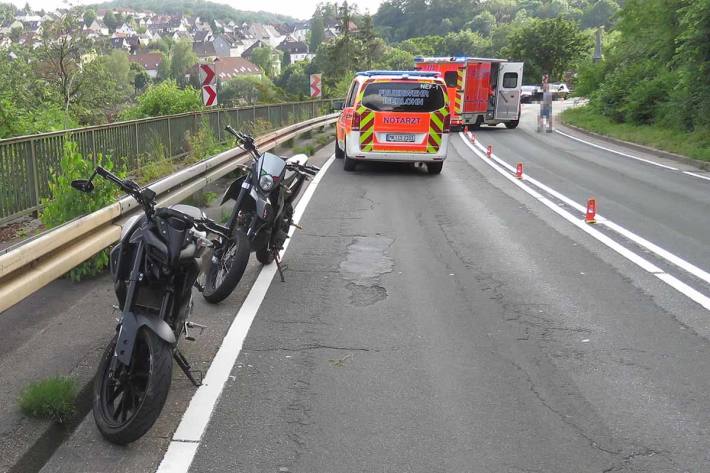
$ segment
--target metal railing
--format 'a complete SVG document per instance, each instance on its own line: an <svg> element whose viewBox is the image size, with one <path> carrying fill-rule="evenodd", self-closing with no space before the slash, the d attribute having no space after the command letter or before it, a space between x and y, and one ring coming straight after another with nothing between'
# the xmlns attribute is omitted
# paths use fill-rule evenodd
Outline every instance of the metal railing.
<svg viewBox="0 0 710 473"><path fill-rule="evenodd" d="M129 171L136 171L153 156L156 150L162 147L165 157L172 159L184 155L188 150L188 137L196 132L204 125L208 126L220 142L224 140L223 129L227 124L239 129L251 124L260 127L260 132L278 128L329 113L333 104L331 100L318 100L212 110L157 117L13 138L0 141L0 224L21 216L39 211L42 200L50 197L48 183L61 158L66 137L78 143L79 149L84 156L95 158L99 154L122 160Z"/></svg>
<svg viewBox="0 0 710 473"><path fill-rule="evenodd" d="M16 246L0 251L0 314L7 309L118 240L122 226L129 217L139 211L136 201L131 197L123 197L117 202L87 215L80 217L25 241ZM202 188L234 170L249 159L247 152L240 148L234 148L184 168L151 184L150 188L158 195L158 206L166 206L180 202ZM329 114L285 127L260 136L256 141L260 150L266 151L307 131L333 124L337 119L337 114Z"/></svg>

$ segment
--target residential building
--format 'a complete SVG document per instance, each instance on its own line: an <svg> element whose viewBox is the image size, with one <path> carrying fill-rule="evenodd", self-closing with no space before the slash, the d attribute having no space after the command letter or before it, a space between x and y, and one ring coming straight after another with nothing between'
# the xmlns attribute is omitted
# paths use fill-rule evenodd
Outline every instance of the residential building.
<svg viewBox="0 0 710 473"><path fill-rule="evenodd" d="M152 52L148 53L143 53L129 56L129 61L135 63L139 64L145 69L149 76L153 79L157 78L158 72L159 67L162 62L163 58L162 54L158 52Z"/></svg>

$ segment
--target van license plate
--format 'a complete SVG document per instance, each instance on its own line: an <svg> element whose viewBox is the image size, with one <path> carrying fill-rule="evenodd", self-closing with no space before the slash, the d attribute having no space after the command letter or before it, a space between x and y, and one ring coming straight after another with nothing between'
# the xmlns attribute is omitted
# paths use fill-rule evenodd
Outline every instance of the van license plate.
<svg viewBox="0 0 710 473"><path fill-rule="evenodd" d="M386 134L386 142L400 142L411 143L415 142L415 135L411 134Z"/></svg>

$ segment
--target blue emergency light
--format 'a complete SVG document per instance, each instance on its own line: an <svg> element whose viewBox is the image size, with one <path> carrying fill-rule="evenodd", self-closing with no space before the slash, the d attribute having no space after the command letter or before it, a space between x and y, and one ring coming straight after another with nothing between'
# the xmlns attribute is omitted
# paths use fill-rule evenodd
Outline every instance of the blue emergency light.
<svg viewBox="0 0 710 473"><path fill-rule="evenodd" d="M435 71L418 71L416 70L400 71L372 70L368 71L362 71L357 73L356 75L368 76L369 77L399 75L405 76L416 77L431 77L429 78L439 77L440 73Z"/></svg>

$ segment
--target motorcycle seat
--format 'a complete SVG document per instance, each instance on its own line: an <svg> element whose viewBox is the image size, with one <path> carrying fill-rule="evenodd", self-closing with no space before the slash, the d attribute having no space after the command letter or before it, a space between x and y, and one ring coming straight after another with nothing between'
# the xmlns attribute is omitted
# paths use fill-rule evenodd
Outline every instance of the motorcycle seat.
<svg viewBox="0 0 710 473"><path fill-rule="evenodd" d="M196 207L183 204L173 204L169 208L185 214L194 219L200 219L204 218L204 213L200 209Z"/></svg>
<svg viewBox="0 0 710 473"><path fill-rule="evenodd" d="M308 156L304 154L298 154L288 158L286 162L289 164L294 164L305 165L308 161Z"/></svg>

